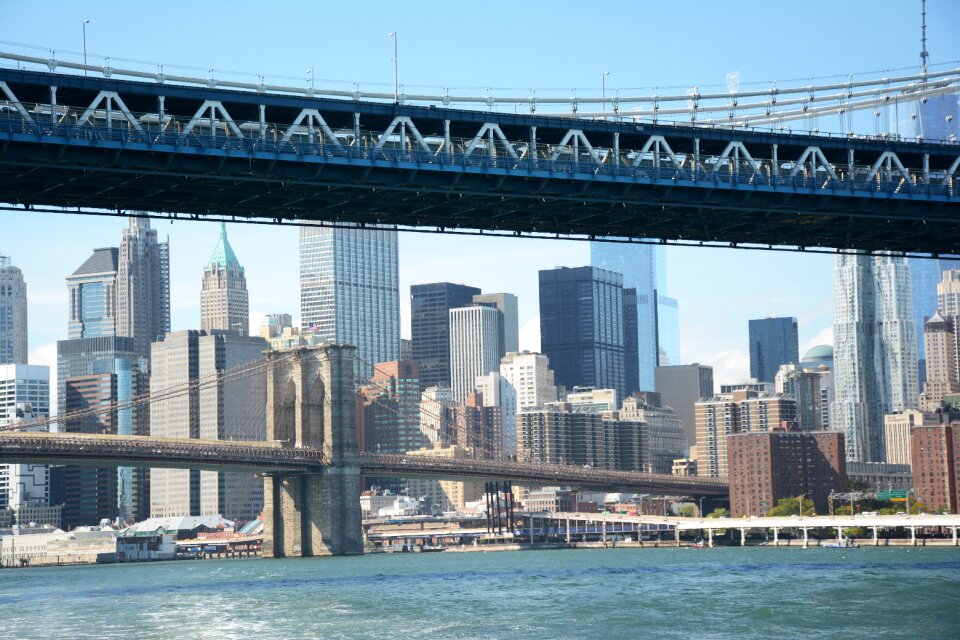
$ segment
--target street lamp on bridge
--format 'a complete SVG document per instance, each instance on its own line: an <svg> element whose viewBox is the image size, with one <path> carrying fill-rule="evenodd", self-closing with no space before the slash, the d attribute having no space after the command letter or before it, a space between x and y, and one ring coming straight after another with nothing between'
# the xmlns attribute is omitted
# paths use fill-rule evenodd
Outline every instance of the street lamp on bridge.
<svg viewBox="0 0 960 640"><path fill-rule="evenodd" d="M89 19L85 19L82 24L83 40L83 58L84 66L86 67L87 63L87 58L86 35L86 26L92 21ZM84 75L87 76L87 69L85 68L84 71Z"/></svg>
<svg viewBox="0 0 960 640"><path fill-rule="evenodd" d="M606 119L605 110L605 78L611 73L608 71L603 71L601 78L602 83L601 90L601 95L602 99L601 106L601 112L603 112L603 118Z"/></svg>
<svg viewBox="0 0 960 640"><path fill-rule="evenodd" d="M394 66L395 86L395 102L399 104L398 65L398 31L388 33L394 40L394 54L392 61Z"/></svg>

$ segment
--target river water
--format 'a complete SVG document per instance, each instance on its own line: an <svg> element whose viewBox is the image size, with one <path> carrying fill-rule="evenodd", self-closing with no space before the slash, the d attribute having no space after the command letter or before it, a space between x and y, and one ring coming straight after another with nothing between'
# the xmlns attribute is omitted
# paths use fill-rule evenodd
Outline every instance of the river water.
<svg viewBox="0 0 960 640"><path fill-rule="evenodd" d="M672 548L371 555L360 557L293 560L228 560L0 570L0 638L251 638L258 640L289 638L753 638L960 638L960 548L866 548L853 550L748 547L704 549Z"/></svg>

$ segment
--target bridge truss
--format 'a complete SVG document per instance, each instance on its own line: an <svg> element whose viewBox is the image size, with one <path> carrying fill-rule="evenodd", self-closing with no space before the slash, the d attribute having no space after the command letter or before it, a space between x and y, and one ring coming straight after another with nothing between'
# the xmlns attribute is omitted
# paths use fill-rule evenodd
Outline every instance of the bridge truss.
<svg viewBox="0 0 960 640"><path fill-rule="evenodd" d="M743 109L753 91L731 97L751 119L703 123L701 101L718 96L693 94L692 123L635 121L645 113L624 118L618 106L613 113L522 114L454 109L450 97L419 107L407 96L395 104L357 93L338 99L284 87L124 72L150 82L118 79L118 70L101 68L102 78L55 72L69 63L0 54L0 58L48 67L47 71L0 68L0 189L14 206L126 212L146 208L167 216L251 218L407 228L462 229L561 236L624 238L633 241L898 252L954 252L960 238L960 146L954 141L917 141L888 136L831 136L735 128L772 118L791 119L791 110L866 109L870 104L912 102L959 90L960 69L888 80L883 87L844 85L839 94L808 87L805 96L782 97L800 89L762 91L755 109ZM678 101L680 96L654 97L656 103Z"/></svg>

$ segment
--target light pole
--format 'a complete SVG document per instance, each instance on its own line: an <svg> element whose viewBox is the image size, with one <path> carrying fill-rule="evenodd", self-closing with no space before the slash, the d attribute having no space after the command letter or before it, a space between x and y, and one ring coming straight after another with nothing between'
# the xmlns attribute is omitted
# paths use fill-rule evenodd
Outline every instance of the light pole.
<svg viewBox="0 0 960 640"><path fill-rule="evenodd" d="M601 111L604 112L603 118L605 119L605 78L611 73L608 71L604 71L601 77L602 85L601 94L602 100L601 107Z"/></svg>
<svg viewBox="0 0 960 640"><path fill-rule="evenodd" d="M398 31L393 31L388 35L394 39L394 56L392 60L394 65L395 87L395 102L399 103L398 74Z"/></svg>
<svg viewBox="0 0 960 640"><path fill-rule="evenodd" d="M310 80L310 93L311 97L312 97L314 90L314 72L313 68L306 69L306 73L309 74Z"/></svg>
<svg viewBox="0 0 960 640"><path fill-rule="evenodd" d="M702 519L704 517L703 508L703 502L704 498L702 495L699 499L699 517Z"/></svg>
<svg viewBox="0 0 960 640"><path fill-rule="evenodd" d="M89 19L85 19L82 24L83 40L83 49L84 65L86 68L87 62L86 34L86 26L92 21ZM85 67L84 71L84 75L87 76L87 70Z"/></svg>

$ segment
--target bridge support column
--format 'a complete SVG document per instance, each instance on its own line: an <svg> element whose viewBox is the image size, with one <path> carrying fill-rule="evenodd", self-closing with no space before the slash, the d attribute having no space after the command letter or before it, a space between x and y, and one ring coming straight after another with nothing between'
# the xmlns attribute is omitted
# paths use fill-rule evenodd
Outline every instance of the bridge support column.
<svg viewBox="0 0 960 640"><path fill-rule="evenodd" d="M708 545L711 549L714 545L713 540L713 528L708 528Z"/></svg>
<svg viewBox="0 0 960 640"><path fill-rule="evenodd" d="M741 528L740 531L741 536L740 537L740 546L745 546L745 528Z"/></svg>
<svg viewBox="0 0 960 640"><path fill-rule="evenodd" d="M566 518L566 543L569 547L571 544L571 529L570 518Z"/></svg>
<svg viewBox="0 0 960 640"><path fill-rule="evenodd" d="M275 475L265 479L264 534L263 557L301 557L361 554L363 550L359 497L360 479L353 385L353 366L354 346L324 345L317 347L268 352L267 357L267 438L280 442L283 447L322 447L325 465L321 473L302 475Z"/></svg>
<svg viewBox="0 0 960 640"><path fill-rule="evenodd" d="M916 527L912 526L909 527L909 528L911 536L911 542L912 546L916 546L917 542L916 537Z"/></svg>
<svg viewBox="0 0 960 640"><path fill-rule="evenodd" d="M677 525L676 524L674 529L675 535L675 546L678 547L680 546L680 533L679 526Z"/></svg>
<svg viewBox="0 0 960 640"><path fill-rule="evenodd" d="M878 531L878 527L876 526L875 525L872 529L873 538L874 546L879 546Z"/></svg>
<svg viewBox="0 0 960 640"><path fill-rule="evenodd" d="M602 517L601 520L602 531L601 535L601 539L605 547L606 546L607 538L607 523L605 517Z"/></svg>
<svg viewBox="0 0 960 640"><path fill-rule="evenodd" d="M774 539L774 547L779 546L779 528L777 527L773 527Z"/></svg>
<svg viewBox="0 0 960 640"><path fill-rule="evenodd" d="M952 526L952 541L954 546L958 546L958 527L954 526L953 528Z"/></svg>
<svg viewBox="0 0 960 640"><path fill-rule="evenodd" d="M802 528L803 540L803 548L807 548L808 546L808 528L804 527Z"/></svg>
<svg viewBox="0 0 960 640"><path fill-rule="evenodd" d="M842 531L842 527L840 526L836 526L837 538L837 542L842 542L843 538Z"/></svg>

